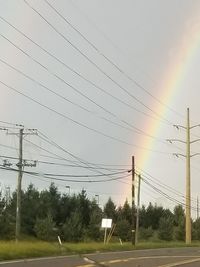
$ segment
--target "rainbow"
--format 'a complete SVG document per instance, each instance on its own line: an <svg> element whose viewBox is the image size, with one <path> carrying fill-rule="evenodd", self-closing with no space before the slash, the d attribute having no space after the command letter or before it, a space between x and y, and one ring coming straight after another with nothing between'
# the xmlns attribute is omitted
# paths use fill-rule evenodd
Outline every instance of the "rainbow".
<svg viewBox="0 0 200 267"><path fill-rule="evenodd" d="M188 30L181 41L177 51L173 55L173 60L170 61L168 65L167 70L163 76L161 85L159 88L157 98L167 105L165 106L158 102L153 109L159 114L163 117L167 117L168 108L166 106L173 101L172 100L173 98L174 100L180 91L182 83L184 82L184 78L188 72L194 60L196 54L200 47L200 35L197 29L197 24L194 24L192 29L188 27ZM150 161L151 154L151 150L155 148L155 140L141 137L138 143L140 147L144 147L150 150L138 150L134 152L135 158L135 162L137 167L145 171L145 169L148 165ZM161 122L156 120L149 119L144 122L145 127L144 131L148 132L153 136L159 136L161 129ZM126 186L127 195L131 197L130 186Z"/></svg>
<svg viewBox="0 0 200 267"><path fill-rule="evenodd" d="M163 81L161 86L157 92L161 92L157 99L159 99L168 105L177 95L181 87L181 85L184 81L184 78L189 70L192 64L195 55L200 46L200 36L195 33L193 37L188 44L188 42L183 42L176 57L176 60L171 63L168 68L167 75L163 76ZM153 136L158 136L161 129L161 123L158 121L152 123L152 119L151 121L147 121L145 130ZM140 168L144 168L148 161L151 152L145 152L137 154L137 164ZM161 114L164 118L166 115L168 110L167 107L158 103L158 105L154 106L154 110L159 114ZM154 146L155 141L153 139L145 141L142 138L140 141L140 145L147 148L152 149L155 145Z"/></svg>

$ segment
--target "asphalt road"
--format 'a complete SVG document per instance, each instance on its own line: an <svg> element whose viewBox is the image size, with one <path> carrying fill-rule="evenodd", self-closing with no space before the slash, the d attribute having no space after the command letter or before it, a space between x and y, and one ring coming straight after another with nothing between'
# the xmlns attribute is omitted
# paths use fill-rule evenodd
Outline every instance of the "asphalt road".
<svg viewBox="0 0 200 267"><path fill-rule="evenodd" d="M116 252L103 253L89 254L82 256L71 256L52 258L48 258L28 260L7 262L0 262L0 267L60 267L101 267L105 266L122 267L173 267L177 266L192 267L200 267L200 248L181 248L177 249L163 249L141 250L136 251Z"/></svg>

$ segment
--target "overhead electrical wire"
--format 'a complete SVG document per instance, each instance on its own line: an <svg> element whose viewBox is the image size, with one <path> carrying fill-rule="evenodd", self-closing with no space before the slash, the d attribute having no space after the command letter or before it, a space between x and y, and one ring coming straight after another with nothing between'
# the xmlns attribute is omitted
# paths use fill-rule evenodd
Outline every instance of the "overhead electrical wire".
<svg viewBox="0 0 200 267"><path fill-rule="evenodd" d="M102 170L117 171L128 171L127 169L123 168L110 168L90 166L85 166L74 164L67 164L56 162L48 161L36 160L37 163L39 163L47 165L59 166L73 168L91 169L98 170ZM0 158L7 159L19 160L18 159L17 157L2 155L0 155ZM31 159L23 158L24 161L34 161ZM67 161L71 161L66 159L65 159ZM1 147L1 143L0 145Z"/></svg>
<svg viewBox="0 0 200 267"><path fill-rule="evenodd" d="M125 144L129 146L136 147L140 149L157 153L167 155L165 154L170 154L166 152L149 149L141 146L135 145L137 144L132 144L121 139L107 134L103 132L96 129L90 127L60 112L44 104L43 104L37 100L23 93L12 86L11 86L0 80L0 83L11 90L21 95L35 103L40 106L70 121L77 125L78 125L89 130L105 137L112 140L120 143Z"/></svg>
<svg viewBox="0 0 200 267"><path fill-rule="evenodd" d="M35 13L39 15L40 18L44 21L60 36L69 44L89 62L104 75L111 81L119 88L128 95L132 98L137 102L150 111L158 117L160 117L164 120L169 124L171 125L172 123L168 120L162 117L162 116L145 104L135 96L131 93L125 88L116 81L109 75L100 67L93 61L84 53L74 44L63 34L51 23L37 10L31 5L28 1L24 0L24 3L32 9Z"/></svg>
<svg viewBox="0 0 200 267"><path fill-rule="evenodd" d="M130 174L129 174L122 176L110 178L97 180L86 180L80 179L82 180L72 179L68 179L60 178L54 177L44 174L35 172L25 171L23 170L22 172L25 174L29 175L42 177L48 179L55 180L67 182L82 183L101 183L115 181L120 180L126 178L130 176ZM0 167L1 170L4 170L18 172L18 169L12 168L10 168L2 166L3 167Z"/></svg>
<svg viewBox="0 0 200 267"><path fill-rule="evenodd" d="M107 91L93 82L86 78L81 74L68 65L63 61L47 50L38 43L31 38L27 36L27 35L17 28L12 24L5 19L1 15L0 18L2 20L19 33L35 45L48 55L61 64L66 68L79 77L84 80L88 83L107 95L108 95L114 99L127 107L132 109L139 113L143 114L143 115L151 118L152 119L157 120L159 119L138 109L126 102L112 94ZM158 120L162 123L164 122L162 120ZM17 49L19 48L15 45L15 46Z"/></svg>
<svg viewBox="0 0 200 267"><path fill-rule="evenodd" d="M4 35L0 33L0 36L3 38L11 44L17 49L21 51L24 54L30 59L34 61L35 63L39 64L39 66L44 68L47 72L54 76L62 82L63 82L68 86L74 90L83 97L85 98L107 113L133 129L136 130L135 134L142 134L158 141L165 144L166 143L162 140L158 139L157 137L153 136L138 128L132 124L120 118L115 114L97 103L95 101L88 97L76 88L57 75L51 71L45 66L40 62L34 58L29 54L22 49L17 45L14 43ZM86 111L110 123L125 129L129 131L131 131L131 129L112 121L104 117L100 116L96 113L92 112L84 107L76 103L57 93L53 90L39 82L37 80L26 74L22 71L13 66L7 62L1 59L0 60L0 61L16 71L17 72L24 76L28 79L47 90L53 94L74 105L77 106L85 111Z"/></svg>
<svg viewBox="0 0 200 267"><path fill-rule="evenodd" d="M123 75L130 81L135 85L160 104L165 107L172 112L178 114L177 112L172 109L164 103L159 99L149 92L147 89L134 79L128 74L118 65L101 51L97 47L94 43L89 40L85 35L81 33L81 31L76 28L72 23L55 8L48 0L44 0L45 3L63 20L77 33L91 46L94 50L108 62L114 67Z"/></svg>
<svg viewBox="0 0 200 267"><path fill-rule="evenodd" d="M25 77L43 88L48 91L60 98L85 111L99 118L112 124L121 128L125 129L130 132L134 131L137 134L144 135L164 144L166 144L164 141L156 137L149 134L133 125L129 123L124 120L119 118L113 113L112 112L113 117L117 118L118 119L122 122L129 126L130 128L127 127L110 120L111 119L109 119L97 114L97 113L90 110L72 101L60 94L55 92L55 90L51 89L48 87L39 82L35 79L13 66L8 63L0 58L0 62L8 66ZM111 112L108 113L111 114Z"/></svg>
<svg viewBox="0 0 200 267"><path fill-rule="evenodd" d="M75 87L70 84L56 74L51 71L45 66L37 60L30 55L30 54L26 52L17 45L14 43L4 35L0 33L0 36L10 43L11 44L17 49L19 50L30 59L32 60L41 67L43 68L49 73L71 88L83 97L85 98L104 111L115 118L119 120L123 123L127 125L135 130L137 134L142 134L146 136L154 139L165 144L166 143L156 137L149 134L140 129L135 126L124 120L119 118L117 115L100 105L90 98L84 94L79 90ZM91 114L96 115L96 113L92 112L78 104L73 103L75 102L70 101L65 97L64 97L48 87L42 84L28 75L16 68L11 65L5 61L1 59L0 60L0 61L16 71L27 78L36 83L40 86L61 98L66 101L70 102L71 104L75 105L84 110L91 113ZM97 115L100 118L106 121L126 129L126 130L130 131L131 129L128 128L110 120L101 116Z"/></svg>
<svg viewBox="0 0 200 267"><path fill-rule="evenodd" d="M160 180L151 175L145 171L141 170L142 169L136 168L138 169L137 172L139 173L141 172L143 177L154 183L162 188L163 188L168 191L185 199L186 197L185 198L184 194L173 188L168 185L167 185ZM191 197L191 201L195 202L196 204L196 200L192 198Z"/></svg>
<svg viewBox="0 0 200 267"><path fill-rule="evenodd" d="M158 188L147 181L146 179L142 178L141 178L144 183L145 183L152 188L157 192L162 195L169 200L173 202L183 206L186 207L186 204L182 202L171 196L170 196ZM196 208L192 206L191 205L191 209L194 211L197 211L197 208Z"/></svg>

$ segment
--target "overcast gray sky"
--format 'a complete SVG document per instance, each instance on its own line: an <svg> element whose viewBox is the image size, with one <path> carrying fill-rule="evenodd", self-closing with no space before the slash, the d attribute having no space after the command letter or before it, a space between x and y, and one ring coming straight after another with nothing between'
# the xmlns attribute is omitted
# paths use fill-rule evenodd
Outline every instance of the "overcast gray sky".
<svg viewBox="0 0 200 267"><path fill-rule="evenodd" d="M141 194L141 202L146 204L150 201L172 207L177 202L184 202L185 186L185 159L173 157L174 152L185 154L185 147L182 143L168 144L165 139L173 138L185 140L186 131L174 129L173 124L186 125L186 108L190 107L191 124L199 124L199 95L200 81L199 77L200 61L200 1L196 0L149 0L127 1L111 0L62 0L58 1L52 0L0 0L0 88L1 92L0 105L0 127L14 126L3 122L23 124L28 128L36 128L39 132L38 136L24 136L24 158L42 161L47 163L38 162L37 168L28 168L24 170L38 172L40 176L23 175L23 188L32 183L40 190L48 187L53 180L61 192L67 192L66 185L75 193L84 188L90 198L99 195L102 206L110 195L118 205L131 198L131 176L118 180L99 182L93 181L128 176L127 170L131 168L131 155L135 156L136 171L142 175L150 185L142 181ZM18 157L18 137L0 131L1 157ZM199 192L200 157L192 158L192 196L195 200ZM2 187L10 186L13 191L16 185L17 175L1 169L0 174ZM61 179L84 180L84 182L60 181L42 177L43 173L95 176L93 177L63 177ZM157 187L176 201L170 201L150 186ZM200 129L192 129L192 140L200 137ZM194 153L200 152L200 143L194 143L191 149ZM44 141L48 137L48 142L54 141L59 147ZM9 133L18 132L18 129L10 129ZM95 177L106 173L110 175L103 177ZM91 165L91 163L107 165ZM13 158L12 163L18 162ZM62 166L71 164L76 166ZM71 152L71 156L66 151Z"/></svg>

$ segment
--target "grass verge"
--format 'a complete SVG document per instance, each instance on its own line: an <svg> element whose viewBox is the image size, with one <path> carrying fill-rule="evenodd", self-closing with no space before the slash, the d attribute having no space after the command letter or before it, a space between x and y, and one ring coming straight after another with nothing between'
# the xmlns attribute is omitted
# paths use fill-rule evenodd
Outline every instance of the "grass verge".
<svg viewBox="0 0 200 267"><path fill-rule="evenodd" d="M184 247L186 246L184 242L143 242L139 243L135 248L129 243L124 243L121 245L118 243L112 243L105 245L102 243L97 243L93 242L87 243L64 243L62 249L56 243L38 242L40 241L28 242L21 241L17 243L13 242L0 242L0 260L9 260L30 258L50 256L70 255L75 254L82 254L95 252L116 251L130 250L139 249L144 249L167 248L171 248ZM200 242L193 242L190 247L200 246Z"/></svg>

